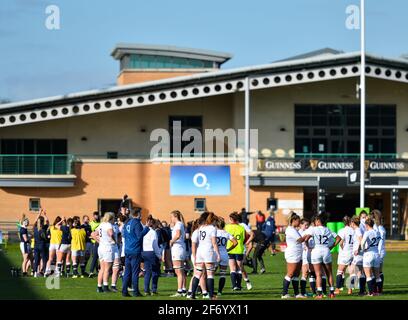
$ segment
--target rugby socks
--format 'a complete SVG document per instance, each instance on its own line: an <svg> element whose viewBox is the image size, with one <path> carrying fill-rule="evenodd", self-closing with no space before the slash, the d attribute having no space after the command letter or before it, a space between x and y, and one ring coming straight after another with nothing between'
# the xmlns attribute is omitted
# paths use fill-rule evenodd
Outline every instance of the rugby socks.
<svg viewBox="0 0 408 320"><path fill-rule="evenodd" d="M380 293L382 292L382 282L381 278L377 278L375 281L376 288L375 292Z"/></svg>
<svg viewBox="0 0 408 320"><path fill-rule="evenodd" d="M60 274L61 274L62 270L62 264L63 263L59 262L57 264L57 273Z"/></svg>
<svg viewBox="0 0 408 320"><path fill-rule="evenodd" d="M196 292L199 285L199 277L198 279L195 275L192 280L192 287L191 292L192 290L192 298L195 299Z"/></svg>
<svg viewBox="0 0 408 320"><path fill-rule="evenodd" d="M109 287L109 283L108 282L104 282L103 285L103 291L105 292L109 292L110 291Z"/></svg>
<svg viewBox="0 0 408 320"><path fill-rule="evenodd" d="M240 290L242 287L242 271L240 271L242 270L238 271L237 276L237 286Z"/></svg>
<svg viewBox="0 0 408 320"><path fill-rule="evenodd" d="M365 293L366 282L366 278L363 274L362 276L360 276L359 280L360 292L358 293L363 294Z"/></svg>
<svg viewBox="0 0 408 320"><path fill-rule="evenodd" d="M78 265L79 264L75 263L73 265L73 275L78 275Z"/></svg>
<svg viewBox="0 0 408 320"><path fill-rule="evenodd" d="M286 275L283 281L283 285L282 296L284 296L288 294L289 287L291 282L291 278L287 276Z"/></svg>
<svg viewBox="0 0 408 320"><path fill-rule="evenodd" d="M376 281L373 278L369 277L367 279L367 285L369 294L372 295L374 292L374 284L373 280Z"/></svg>
<svg viewBox="0 0 408 320"><path fill-rule="evenodd" d="M327 295L327 280L326 276L322 276L322 291L324 295Z"/></svg>
<svg viewBox="0 0 408 320"><path fill-rule="evenodd" d="M295 296L297 296L299 293L299 278L297 277L293 277L292 280L292 284Z"/></svg>
<svg viewBox="0 0 408 320"><path fill-rule="evenodd" d="M322 287L317 287L317 294L318 296L322 296L323 294Z"/></svg>
<svg viewBox="0 0 408 320"><path fill-rule="evenodd" d="M226 282L226 278L225 275L226 275L225 271L220 271L220 275L218 288L218 292L221 293L222 293L223 290Z"/></svg>
<svg viewBox="0 0 408 320"><path fill-rule="evenodd" d="M300 290L301 294L305 296L306 294L306 289L307 281L305 277L302 277L300 281Z"/></svg>
<svg viewBox="0 0 408 320"><path fill-rule="evenodd" d="M71 270L71 264L70 263L66 263L66 273L69 274L70 274Z"/></svg>
<svg viewBox="0 0 408 320"><path fill-rule="evenodd" d="M336 288L340 289L343 288L344 283L343 272L338 272L336 278Z"/></svg>
<svg viewBox="0 0 408 320"><path fill-rule="evenodd" d="M383 292L384 280L384 274L382 273L380 273L380 276L381 282L380 282L378 287L379 293L382 293Z"/></svg>
<svg viewBox="0 0 408 320"><path fill-rule="evenodd" d="M316 277L314 272L312 272L309 279L310 287L312 291L312 292L315 296L316 292Z"/></svg>
<svg viewBox="0 0 408 320"><path fill-rule="evenodd" d="M383 273L380 273L380 278L381 282L378 282L378 278L377 280L378 292L381 293L383 292L384 278L384 277Z"/></svg>
<svg viewBox="0 0 408 320"><path fill-rule="evenodd" d="M235 271L231 271L230 274L232 286L233 288L237 287L237 273Z"/></svg>
<svg viewBox="0 0 408 320"><path fill-rule="evenodd" d="M85 270L86 266L85 263L81 263L80 265L81 273L83 276L85 274Z"/></svg>
<svg viewBox="0 0 408 320"><path fill-rule="evenodd" d="M213 298L214 292L214 280L213 276L208 276L206 280L207 289L208 291L210 299L211 298Z"/></svg>

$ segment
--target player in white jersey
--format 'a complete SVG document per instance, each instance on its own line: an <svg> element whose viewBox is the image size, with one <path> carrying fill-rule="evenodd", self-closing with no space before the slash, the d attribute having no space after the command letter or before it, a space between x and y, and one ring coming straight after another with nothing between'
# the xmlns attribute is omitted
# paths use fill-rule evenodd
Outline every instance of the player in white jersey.
<svg viewBox="0 0 408 320"><path fill-rule="evenodd" d="M289 219L289 224L286 229L285 233L287 246L285 250L285 257L287 266L287 270L286 275L283 281L282 299L290 298L288 292L291 281L292 284L296 299L297 298L304 298L299 292L299 276L302 266L302 255L303 251L302 246L303 239L297 229L300 224L300 217L296 213L292 212Z"/></svg>
<svg viewBox="0 0 408 320"><path fill-rule="evenodd" d="M177 276L177 293L171 296L175 297L187 296L186 285L186 276L184 270L184 262L186 257L185 236L185 231L184 220L183 216L181 212L177 210L171 212L171 221L173 225L172 232L172 238L170 242L173 266L175 272Z"/></svg>
<svg viewBox="0 0 408 320"><path fill-rule="evenodd" d="M230 234L224 230L225 226L225 222L223 218L218 217L216 224L217 228L217 243L219 250L220 254L220 258L219 266L220 270L219 273L220 275L217 296L221 296L223 289L225 285L228 265L229 261L228 251L232 250L238 243L236 239ZM232 245L227 249L227 242L232 241Z"/></svg>
<svg viewBox="0 0 408 320"><path fill-rule="evenodd" d="M378 272L380 276L381 280L381 282L377 283L378 291L379 294L381 294L383 290L384 280L383 268L384 258L386 254L385 246L386 232L385 228L383 226L383 222L382 213L378 210L374 210L370 213L375 222L374 229L379 232L380 236L380 239L378 247L379 255L379 265Z"/></svg>
<svg viewBox="0 0 408 320"><path fill-rule="evenodd" d="M313 238L310 237L308 246L304 243L302 243L302 250L303 248L302 257L302 277L300 281L300 294L305 297L307 296L306 291L307 278L309 277L309 281L313 294L316 294L316 280L314 271L313 266L311 262L311 251L314 246ZM303 218L300 222L300 227L299 232L302 237L304 236L306 231L310 226L310 220Z"/></svg>
<svg viewBox="0 0 408 320"><path fill-rule="evenodd" d="M102 222L96 229L94 233L92 233L92 237L99 243L98 254L100 262L100 269L98 275L98 287L97 292L107 292L111 291L109 288L109 277L114 259L114 248L116 245L114 238L113 224L114 220L114 215L111 213L106 213L103 217Z"/></svg>
<svg viewBox="0 0 408 320"><path fill-rule="evenodd" d="M323 295L322 277L324 272L328 278L328 282L330 289L329 297L334 299L334 285L332 269L332 258L330 250L340 241L339 237L334 238L332 233L325 225L327 217L324 214L313 216L313 226L307 229L303 238L307 246L310 238L314 237L314 246L311 255L311 259L316 275L317 299L321 299Z"/></svg>
<svg viewBox="0 0 408 320"><path fill-rule="evenodd" d="M363 258L363 263L364 271L367 277L368 295L371 296L377 295L377 283L382 282L379 273L379 263L380 263L378 250L378 246L381 238L379 232L374 229L374 220L371 218L367 218L365 222L366 227L366 231L363 236L361 243L361 247L362 247L364 251Z"/></svg>
<svg viewBox="0 0 408 320"><path fill-rule="evenodd" d="M361 211L359 216L360 220L360 225L359 227L363 235L366 230L365 225L365 221L368 217L368 213L365 211Z"/></svg>
<svg viewBox="0 0 408 320"><path fill-rule="evenodd" d="M360 227L360 218L357 216L353 216L351 220L351 226L354 230L353 243L353 257L352 266L351 285L348 294L352 294L353 285L354 287L358 277L359 284L359 288L360 292L359 295L365 295L366 276L363 271L363 252L360 247L361 241L363 236Z"/></svg>
<svg viewBox="0 0 408 320"><path fill-rule="evenodd" d="M343 290L344 284L345 273L347 269L351 264L353 260L353 247L354 229L350 226L351 222L351 218L347 216L343 217L343 222L345 226L344 228L339 230L338 235L341 239L340 244L340 250L338 256L337 264L338 266L336 280L336 289L335 294L339 294Z"/></svg>
<svg viewBox="0 0 408 320"><path fill-rule="evenodd" d="M245 230L246 234L245 238L244 255L244 261L247 261L250 253L251 252L253 247L252 240L254 239L255 235L254 233L248 225L242 222L242 215L239 215L239 220L240 218L239 225L241 225ZM251 290L252 289L252 285L249 279L247 271L245 270L245 266L246 265L242 264L241 273L242 271L242 276L246 284L247 290Z"/></svg>
<svg viewBox="0 0 408 320"><path fill-rule="evenodd" d="M113 236L115 243L113 247L113 253L114 259L112 269L111 290L111 291L116 292L117 292L116 284L119 276L120 263L121 257L120 251L121 235L120 227L118 223L114 223L113 226Z"/></svg>
<svg viewBox="0 0 408 320"><path fill-rule="evenodd" d="M198 231L192 238L192 253L194 265L195 265L194 276L192 283L192 299L195 299L195 294L204 270L206 270L207 277L206 284L210 299L214 299L214 275L216 264L220 262L221 258L217 243L217 230L214 225L217 219L214 213L210 212L206 215L206 219L202 226L199 227Z"/></svg>

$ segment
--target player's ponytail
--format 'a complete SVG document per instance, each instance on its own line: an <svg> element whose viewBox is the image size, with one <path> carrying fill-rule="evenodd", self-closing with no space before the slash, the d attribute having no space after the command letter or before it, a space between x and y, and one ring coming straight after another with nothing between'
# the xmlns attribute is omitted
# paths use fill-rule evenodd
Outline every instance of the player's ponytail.
<svg viewBox="0 0 408 320"><path fill-rule="evenodd" d="M239 223L240 219L240 215L236 212L234 212L230 214L229 217L234 223Z"/></svg>
<svg viewBox="0 0 408 320"><path fill-rule="evenodd" d="M295 212L292 211L289 218L289 225L292 225L293 222L297 220L300 220L300 216Z"/></svg>
<svg viewBox="0 0 408 320"><path fill-rule="evenodd" d="M343 219L343 222L345 226L350 226L351 222L351 218L349 216L345 216Z"/></svg>
<svg viewBox="0 0 408 320"><path fill-rule="evenodd" d="M383 224L382 217L382 213L378 209L374 209L370 214L371 217L374 221L377 226L379 226Z"/></svg>
<svg viewBox="0 0 408 320"><path fill-rule="evenodd" d="M184 224L185 224L183 215L179 210L175 210L171 212L171 216L172 215L175 217Z"/></svg>
<svg viewBox="0 0 408 320"><path fill-rule="evenodd" d="M214 224L214 222L215 222L217 218L215 214L213 212L209 212L205 222L208 225Z"/></svg>

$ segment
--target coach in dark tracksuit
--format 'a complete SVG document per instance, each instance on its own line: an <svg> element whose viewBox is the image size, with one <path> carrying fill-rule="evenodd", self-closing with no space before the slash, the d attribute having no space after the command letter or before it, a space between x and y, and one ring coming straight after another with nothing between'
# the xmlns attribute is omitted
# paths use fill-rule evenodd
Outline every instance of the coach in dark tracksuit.
<svg viewBox="0 0 408 320"><path fill-rule="evenodd" d="M265 273L265 266L263 258L263 254L269 244L264 233L258 230L254 231L255 236L252 243L256 243L256 245L252 259L252 264L253 272L251 273L256 274L257 272L257 263L259 260L261 268L261 273Z"/></svg>
<svg viewBox="0 0 408 320"><path fill-rule="evenodd" d="M122 235L125 240L125 273L123 277L122 290L122 295L125 297L129 297L128 289L130 282L132 282L133 292L133 296L141 296L139 289L139 274L141 270L140 265L142 257L141 256L143 242L143 238L149 231L149 227L144 227L140 219L141 213L139 209L131 214L130 218L124 226Z"/></svg>
<svg viewBox="0 0 408 320"><path fill-rule="evenodd" d="M276 226L274 216L272 211L271 211L269 216L266 220L263 226L262 232L265 234L268 248L269 244L272 244L274 251L275 242Z"/></svg>

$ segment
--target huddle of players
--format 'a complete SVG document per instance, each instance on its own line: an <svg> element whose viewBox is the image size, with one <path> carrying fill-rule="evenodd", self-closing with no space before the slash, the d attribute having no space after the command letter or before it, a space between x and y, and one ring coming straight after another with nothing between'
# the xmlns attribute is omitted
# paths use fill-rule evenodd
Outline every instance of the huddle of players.
<svg viewBox="0 0 408 320"><path fill-rule="evenodd" d="M286 232L287 249L285 251L285 257L287 264L287 273L283 282L282 299L290 298L288 291L291 282L296 298L307 298L306 290L307 277L309 277L310 288L317 299L323 298L326 294L327 283L329 287L329 298L333 298L343 290L345 275L346 270L350 275L350 283L348 294L351 294L359 281L359 295L375 296L381 294L383 289L384 277L382 270L383 262L385 255L385 230L382 224L382 216L380 211L374 209L369 216L364 211L358 216L351 217L346 216L343 220L345 227L336 234L326 227L327 216L323 214L314 216L310 224L309 220L300 218L295 212L291 214ZM332 269L332 260L331 249L340 243L340 251L338 257L338 268L335 285ZM302 277L300 281L300 293L299 289L299 276L302 272ZM368 289L368 295L366 291L366 285Z"/></svg>
<svg viewBox="0 0 408 320"><path fill-rule="evenodd" d="M184 296L186 291L187 298L196 300L196 296L199 286L203 294L203 298L214 299L222 294L225 285L228 265L229 266L232 286L234 291L238 291L242 290L242 278L246 283L247 289L251 290L252 286L243 265L245 250L245 245L251 241L251 232L248 226L242 223L242 218L238 213L234 212L229 215L229 222L226 226L224 219L211 212L203 212L198 219L193 222L192 234L191 238L192 244L191 260L194 266L194 275L191 279L188 292L183 287L179 285L178 290L174 297ZM214 274L219 267L219 278L217 296L215 293ZM172 245L172 251L173 265L178 254L179 248ZM180 227L183 238L184 236L184 228Z"/></svg>
<svg viewBox="0 0 408 320"><path fill-rule="evenodd" d="M57 216L51 226L46 215L45 210L41 209L35 221L33 230L34 236L30 237L28 230L29 224L29 219L24 216L19 224L20 249L23 256L23 262L22 267L23 275L27 275L28 268L32 264L33 274L35 277L44 276L48 276L53 273L57 276L61 275L65 266L65 273L68 277L71 272L71 261L72 263L72 275L74 278L88 276L85 270L86 264L90 256L92 249L92 243L90 238L91 230L91 224L88 216L84 216L82 223L80 217L76 216L67 219L64 217ZM32 251L34 251L34 259L32 259ZM81 274L77 271L80 266Z"/></svg>

